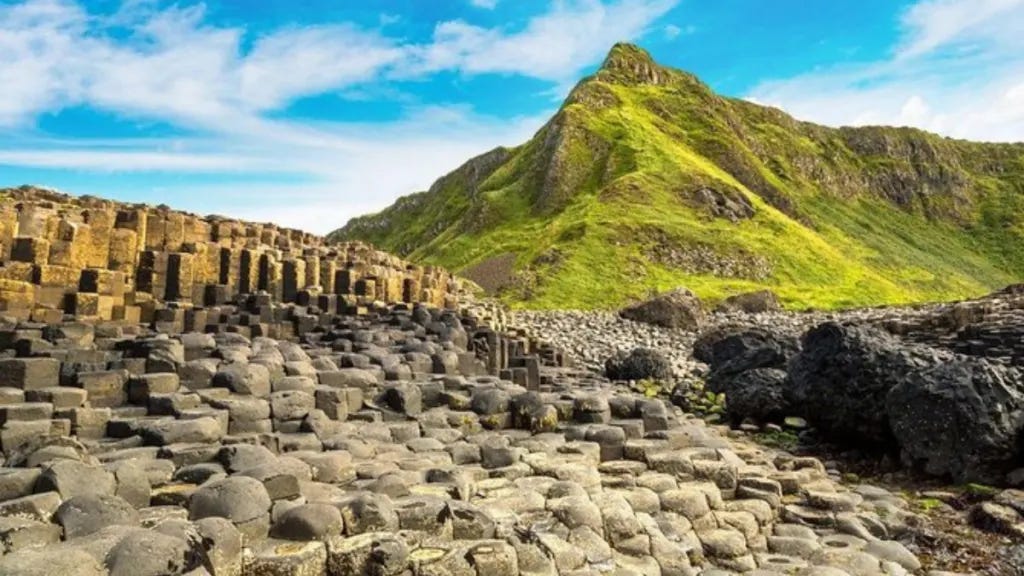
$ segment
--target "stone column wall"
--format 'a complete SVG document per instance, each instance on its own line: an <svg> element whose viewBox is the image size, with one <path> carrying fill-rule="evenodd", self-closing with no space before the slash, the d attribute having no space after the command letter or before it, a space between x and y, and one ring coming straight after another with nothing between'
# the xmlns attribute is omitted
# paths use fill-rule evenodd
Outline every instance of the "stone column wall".
<svg viewBox="0 0 1024 576"><path fill-rule="evenodd" d="M375 303L421 303L439 307L456 305L452 275L438 268L415 266L361 243L327 245L322 237L273 225L231 220L216 216L202 217L159 206L120 203L91 197L74 197L46 190L23 188L0 190L0 314L38 321L56 321L64 314L102 320L147 321L147 305L173 303L179 307L210 305L263 290L276 302L316 301L320 295L336 296L322 301L336 303L337 312L357 312Z"/></svg>

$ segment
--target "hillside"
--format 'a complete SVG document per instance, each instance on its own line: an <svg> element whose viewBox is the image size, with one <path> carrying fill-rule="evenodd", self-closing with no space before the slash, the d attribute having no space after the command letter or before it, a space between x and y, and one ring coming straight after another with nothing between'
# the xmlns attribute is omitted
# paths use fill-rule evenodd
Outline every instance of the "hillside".
<svg viewBox="0 0 1024 576"><path fill-rule="evenodd" d="M330 236L332 240L360 239L423 263L438 264L460 272L516 304L540 308L598 308L615 306L653 291L685 285L712 302L733 293L761 288L774 289L787 306L828 308L960 298L980 294L1024 278L1024 144L988 144L954 140L907 128L829 128L796 120L777 109L716 95L691 74L657 65L640 47L616 44L599 71L579 83L553 118L529 142L511 149L499 148L473 159L436 182L429 190L405 197L378 214L356 218Z"/></svg>

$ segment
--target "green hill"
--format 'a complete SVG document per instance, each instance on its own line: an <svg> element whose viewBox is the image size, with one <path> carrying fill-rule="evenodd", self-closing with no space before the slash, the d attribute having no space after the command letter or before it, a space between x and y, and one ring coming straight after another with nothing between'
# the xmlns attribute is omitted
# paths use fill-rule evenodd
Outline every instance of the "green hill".
<svg viewBox="0 0 1024 576"><path fill-rule="evenodd" d="M578 84L557 113L529 142L511 149L499 148L473 159L436 182L428 191L406 196L382 212L354 219L331 238L365 240L418 261L442 265L470 277L514 304L545 308L599 308L616 306L655 291L684 285L711 302L737 292L770 287L789 307L839 307L961 298L981 294L1024 278L1024 144L990 144L953 140L910 128L869 127L835 129L798 121L777 109L716 95L693 75L657 65L642 48L616 44L599 71Z"/></svg>

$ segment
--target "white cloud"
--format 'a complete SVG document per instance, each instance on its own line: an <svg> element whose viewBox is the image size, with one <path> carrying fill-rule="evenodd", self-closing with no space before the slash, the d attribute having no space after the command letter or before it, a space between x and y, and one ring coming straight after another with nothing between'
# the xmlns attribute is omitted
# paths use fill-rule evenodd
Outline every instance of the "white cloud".
<svg viewBox="0 0 1024 576"><path fill-rule="evenodd" d="M128 0L112 15L93 14L74 0L27 0L0 6L0 125L7 137L0 144L0 165L105 172L162 172L226 174L228 183L204 190L163 185L146 192L155 202L170 198L195 211L220 210L325 232L366 210L383 208L399 195L426 188L434 179L472 156L501 144L514 145L526 140L552 111L530 117L503 119L481 116L462 106L410 109L404 118L384 123L340 123L281 120L274 114L300 98L323 94L387 94L389 80L414 79L445 70L464 74L518 74L546 80L559 87L601 58L615 41L636 38L679 0L563 0L518 27L481 27L462 21L439 22L430 41L418 44L387 36L384 31L342 22L271 30L257 36L244 28L209 24L203 4L164 5L153 0ZM121 117L165 123L187 131L172 139L47 139L32 128L38 115L76 106L88 107ZM286 176L269 180L297 182L260 186L231 183L230 174ZM382 27L394 20L381 16ZM103 194L103 190L70 190Z"/></svg>
<svg viewBox="0 0 1024 576"><path fill-rule="evenodd" d="M373 79L379 70L402 59L404 50L376 34L366 33L347 25L311 27L282 31L259 39L242 64L240 70L240 95L244 104L258 110L276 109L297 97L307 94L313 94Z"/></svg>
<svg viewBox="0 0 1024 576"><path fill-rule="evenodd" d="M663 29L663 33L666 39L673 40L682 35L693 35L696 31L696 27L692 25L689 25L684 28L674 24L668 24Z"/></svg>
<svg viewBox="0 0 1024 576"><path fill-rule="evenodd" d="M157 9L151 1L135 1L111 17L91 15L71 0L30 0L0 9L0 79L0 126L29 121L38 113L83 104L123 114L182 123L195 127L244 124L252 114L281 109L295 99L374 83L382 78L405 79L447 70L468 74L509 73L562 82L600 58L615 41L639 37L650 23L673 6L679 0L577 0L556 3L550 11L530 19L521 30L479 27L460 20L438 23L432 41L424 44L407 43L346 23L277 29L251 39L245 29L207 25L203 4ZM115 27L128 25L132 33L126 38L114 34Z"/></svg>
<svg viewBox="0 0 1024 576"><path fill-rule="evenodd" d="M470 0L470 4L475 7L488 10L492 10L498 5L498 0Z"/></svg>
<svg viewBox="0 0 1024 576"><path fill-rule="evenodd" d="M187 170L191 172L210 172L241 171L245 169L264 169L265 165L254 158L221 154L200 154L176 152L125 150L33 149L21 149L19 150L0 150L0 164L8 164L37 168L88 169L108 172L169 171Z"/></svg>
<svg viewBox="0 0 1024 576"><path fill-rule="evenodd" d="M0 163L33 168L86 170L112 173L171 172L249 176L264 175L270 184L235 183L228 179L215 185L182 185L159 179L152 189L132 190L153 203L166 202L177 208L203 213L216 212L236 217L275 222L324 234L341 225L349 218L384 208L399 195L426 189L438 177L473 156L500 145L517 144L529 138L553 111L533 116L503 119L477 115L465 108L426 107L390 124L354 124L307 126L269 122L252 124L249 135L225 135L174 139L77 141L73 142L35 139L17 150L0 149ZM109 195L109 190L71 190L71 192Z"/></svg>
<svg viewBox="0 0 1024 576"><path fill-rule="evenodd" d="M643 35L649 25L672 8L679 0L619 0L611 2L600 2L596 0L580 0L573 2L556 2L550 12L531 19L521 31L511 32L498 28L484 28L461 21L443 22L436 27L432 43L418 49L419 62L410 69L425 71L453 68L467 74L494 73L519 74L554 81L564 81L577 75L579 71L603 56L616 41L632 39Z"/></svg>
<svg viewBox="0 0 1024 576"><path fill-rule="evenodd" d="M799 118L831 125L863 125L870 124L909 125L954 137L994 141L1024 141L1024 17L1024 0L928 0L919 2L903 13L903 32L890 59L864 64L829 68L786 79L763 82L746 96L749 100L774 103Z"/></svg>
<svg viewBox="0 0 1024 576"><path fill-rule="evenodd" d="M991 41L1009 41L1024 46L1024 22L1021 18L1021 10L1024 6L1024 0L923 0L912 6L904 13L902 21L906 34L899 52L902 57L919 56L940 48L963 43L969 44L981 38Z"/></svg>

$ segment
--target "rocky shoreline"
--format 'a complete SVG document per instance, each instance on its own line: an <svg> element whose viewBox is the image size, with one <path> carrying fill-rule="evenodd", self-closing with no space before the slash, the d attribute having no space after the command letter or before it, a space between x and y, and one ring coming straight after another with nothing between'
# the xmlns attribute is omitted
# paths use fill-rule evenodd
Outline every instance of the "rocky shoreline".
<svg viewBox="0 0 1024 576"><path fill-rule="evenodd" d="M610 313L552 312L517 312L512 323L565 347L584 368L603 373L601 358L640 346L653 349L669 361L683 386L704 385L735 368L746 352L768 367L773 362L765 347L746 342L736 348L737 338L727 341L728 334L739 334L738 341L765 333L773 341L789 342L799 349L801 336L826 323L888 334L900 342L897 347L931 350L941 371L950 366L981 366L994 372L1019 366L1024 338L1024 299L1020 287L1012 287L978 300L908 306L889 306L834 313L723 313L708 315L698 330L679 330L632 322ZM923 470L908 469L900 465L899 456L835 443L797 418L797 428L781 425L740 417L732 434L750 437L758 442L779 445L792 453L822 457L843 478L854 481L867 478L905 495L927 520L910 548L925 554L946 559L946 566L979 573L1014 574L1024 570L1021 554L1020 492L973 484L952 484L941 466ZM715 366L712 350L715 343L722 345L726 366ZM1015 469L1008 478L995 477L996 486L1016 485L1020 476ZM753 414L766 405L762 381L758 381L757 409L744 409ZM787 378L785 367L798 350L791 349L778 364L780 377ZM833 354L821 357L825 366L842 361ZM823 421L835 420L835 408L823 412ZM729 410L729 394L725 395L724 416ZM756 369L745 374L759 374L772 369ZM1011 447L1001 453L1014 458ZM743 399L735 395L733 404L740 405ZM829 387L831 397L837 395L835 387ZM967 444L962 445L970 453L976 451ZM748 370L758 362L738 370Z"/></svg>
<svg viewBox="0 0 1024 576"><path fill-rule="evenodd" d="M678 406L589 372L563 366L560 353L529 338L499 333L454 312L402 305L352 317L294 305L269 305L284 324L315 314L319 327L299 332L295 341L246 336L231 328L247 302L219 307L206 333L157 333L145 328L70 322L56 329L19 321L0 330L8 344L1 361L4 466L0 471L0 574L246 574L529 575L924 574L922 562L899 540L913 534L923 518L903 496L868 484L846 484L819 460L773 449L684 413Z"/></svg>
<svg viewBox="0 0 1024 576"><path fill-rule="evenodd" d="M783 314L767 292L735 297L709 315L685 289L626 314L641 321L661 312L667 329L599 313L511 314L499 306L467 301L459 281L441 269L415 266L361 245L324 245L321 239L275 227L23 189L0 213L0 575L383 576L721 576L731 574L827 576L1007 574L1024 564L1013 560L1024 504L1018 492L989 489L911 491L891 477L857 476L824 445L807 447L806 439L829 428L817 413L799 412L811 430L786 417L797 407L834 400L825 393L793 404L787 394L831 379L824 367L834 358L855 375L889 373L875 358L913 357L908 347L923 346L942 359L964 355L996 384L1023 355L1021 289L970 303L825 314ZM987 456L960 462L973 472L1006 463ZM804 334L830 320L840 321L809 342ZM852 353L833 354L814 343L839 342ZM839 423L860 431L859 414ZM905 422L888 413L878 428Z"/></svg>

